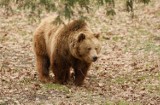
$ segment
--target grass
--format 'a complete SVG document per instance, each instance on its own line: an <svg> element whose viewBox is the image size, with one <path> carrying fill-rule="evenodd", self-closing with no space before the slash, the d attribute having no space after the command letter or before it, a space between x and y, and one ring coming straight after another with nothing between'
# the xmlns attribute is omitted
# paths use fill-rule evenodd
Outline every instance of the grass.
<svg viewBox="0 0 160 105"><path fill-rule="evenodd" d="M136 30L138 32L136 33L135 34L134 30L129 30L129 32L133 34L128 38L128 36L126 40L128 40L126 44L126 47L124 49L125 52L129 51L136 52L143 51L147 53L150 53L151 51L155 53L160 54L160 46L158 45L156 45L156 43L154 39L155 38L151 32L149 32L149 30L144 29L141 28ZM119 38L115 37L114 36L113 40L118 41Z"/></svg>
<svg viewBox="0 0 160 105"><path fill-rule="evenodd" d="M117 35L118 36L115 36L111 39L116 42L119 41L123 40L123 37L121 37Z"/></svg>
<svg viewBox="0 0 160 105"><path fill-rule="evenodd" d="M31 83L31 79L29 78L25 78L19 82L22 82L20 83L26 84L30 84Z"/></svg>
<svg viewBox="0 0 160 105"><path fill-rule="evenodd" d="M119 76L118 76L111 80L113 81L110 81L114 84L119 84L119 85L130 82L133 80L133 76L130 74L124 74L126 75L121 76L123 75Z"/></svg>
<svg viewBox="0 0 160 105"><path fill-rule="evenodd" d="M116 102L108 101L104 104L107 105L130 105L130 103L124 100L119 100ZM136 103L136 105L137 105L137 104Z"/></svg>
<svg viewBox="0 0 160 105"><path fill-rule="evenodd" d="M51 83L47 83L42 86L47 90L54 90L63 92L68 93L69 93L69 88L64 85L56 84Z"/></svg>
<svg viewBox="0 0 160 105"><path fill-rule="evenodd" d="M121 101L118 101L117 105L129 105L129 103L124 100L119 100Z"/></svg>
<svg viewBox="0 0 160 105"><path fill-rule="evenodd" d="M107 105L115 105L114 102L110 101L108 101L104 104Z"/></svg>

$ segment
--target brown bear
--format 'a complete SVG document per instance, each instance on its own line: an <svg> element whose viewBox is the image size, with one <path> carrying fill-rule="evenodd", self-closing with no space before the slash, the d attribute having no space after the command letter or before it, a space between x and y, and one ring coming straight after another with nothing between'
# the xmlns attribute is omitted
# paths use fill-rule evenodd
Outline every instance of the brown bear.
<svg viewBox="0 0 160 105"><path fill-rule="evenodd" d="M34 50L36 58L36 65L38 72L40 81L45 82L50 82L49 71L50 68L53 72L55 77L56 82L63 84L67 82L70 78L70 69L73 68L74 72L74 77L75 77L74 81L76 85L81 85L83 82L87 74L87 72L92 62L96 61L99 56L100 50L101 48L99 40L99 34L94 34L89 28L86 22L82 20L74 20L66 24L62 24L60 25L54 24L55 18L53 17L49 17L45 19L44 19L36 30L34 34Z"/></svg>

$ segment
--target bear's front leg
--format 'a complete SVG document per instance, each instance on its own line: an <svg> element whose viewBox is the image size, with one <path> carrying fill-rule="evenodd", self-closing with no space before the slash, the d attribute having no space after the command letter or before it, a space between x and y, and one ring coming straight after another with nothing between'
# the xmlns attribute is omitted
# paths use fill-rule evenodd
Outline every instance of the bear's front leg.
<svg viewBox="0 0 160 105"><path fill-rule="evenodd" d="M88 71L84 70L78 69L80 70L75 70L75 82L74 80L75 84L75 85L79 86L82 85L87 74L87 72Z"/></svg>
<svg viewBox="0 0 160 105"><path fill-rule="evenodd" d="M74 81L75 85L79 86L82 85L86 76L90 66L90 64L82 61L76 60L75 60L72 65L73 69L74 69L74 73L75 79Z"/></svg>
<svg viewBox="0 0 160 105"><path fill-rule="evenodd" d="M62 84L68 83L67 82L69 79L69 69L63 69L57 68L59 69L54 69L55 81L56 82Z"/></svg>
<svg viewBox="0 0 160 105"><path fill-rule="evenodd" d="M63 63L65 62L61 62L64 60L57 60L59 61L54 60L54 62L51 67L52 67L52 70L54 74L55 78L55 82L57 82L61 84L65 84L69 79L70 75L70 66L65 63L67 62Z"/></svg>

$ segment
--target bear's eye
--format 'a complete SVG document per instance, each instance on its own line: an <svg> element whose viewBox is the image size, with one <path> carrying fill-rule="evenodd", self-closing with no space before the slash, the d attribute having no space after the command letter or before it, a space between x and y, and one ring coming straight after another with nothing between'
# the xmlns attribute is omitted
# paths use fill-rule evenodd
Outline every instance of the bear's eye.
<svg viewBox="0 0 160 105"><path fill-rule="evenodd" d="M91 49L91 48L87 48L89 52Z"/></svg>

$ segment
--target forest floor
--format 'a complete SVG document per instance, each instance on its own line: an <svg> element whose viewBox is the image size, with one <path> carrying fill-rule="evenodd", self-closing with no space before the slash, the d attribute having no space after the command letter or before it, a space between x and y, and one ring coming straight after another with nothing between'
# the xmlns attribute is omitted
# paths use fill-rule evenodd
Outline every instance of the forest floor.
<svg viewBox="0 0 160 105"><path fill-rule="evenodd" d="M148 5L140 4L135 5L134 18L131 18L131 14L125 11L123 3L116 3L116 16L105 16L103 9L99 9L96 13L87 15L91 17L90 22L92 28L101 33L102 50L101 58L93 64L90 70L83 86L77 88L74 84L62 85L50 83L44 84L39 82L35 68L35 63L34 54L32 48L32 43L33 33L40 21L32 22L25 16L28 14L17 10L14 14L6 15L4 9L0 8L0 105L63 105L160 105L160 2L157 0L152 0Z"/></svg>

